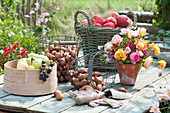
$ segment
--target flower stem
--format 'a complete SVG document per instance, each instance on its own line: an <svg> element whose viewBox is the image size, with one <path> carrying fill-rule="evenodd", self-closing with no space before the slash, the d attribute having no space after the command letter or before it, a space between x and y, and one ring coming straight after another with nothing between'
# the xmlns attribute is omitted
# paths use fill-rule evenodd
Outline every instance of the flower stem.
<svg viewBox="0 0 170 113"><path fill-rule="evenodd" d="M164 108L160 108L160 110L166 109L170 109L170 107L162 107Z"/></svg>

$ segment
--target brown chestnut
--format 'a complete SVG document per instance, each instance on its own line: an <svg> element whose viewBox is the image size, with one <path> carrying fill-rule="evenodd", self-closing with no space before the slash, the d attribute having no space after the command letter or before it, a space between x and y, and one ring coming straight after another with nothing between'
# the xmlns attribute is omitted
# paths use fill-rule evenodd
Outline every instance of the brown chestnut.
<svg viewBox="0 0 170 113"><path fill-rule="evenodd" d="M60 76L59 81L60 83L63 82L64 78L63 76Z"/></svg>
<svg viewBox="0 0 170 113"><path fill-rule="evenodd" d="M97 71L93 73L92 72L92 76L101 76L103 75L99 72Z"/></svg>
<svg viewBox="0 0 170 113"><path fill-rule="evenodd" d="M55 48L55 46L59 46L59 42L58 41L54 41L53 43Z"/></svg>
<svg viewBox="0 0 170 113"><path fill-rule="evenodd" d="M45 52L45 54L49 53L49 50L47 49L43 52Z"/></svg>
<svg viewBox="0 0 170 113"><path fill-rule="evenodd" d="M121 87L118 89L118 91L123 92L127 93L125 92L127 92L125 88Z"/></svg>

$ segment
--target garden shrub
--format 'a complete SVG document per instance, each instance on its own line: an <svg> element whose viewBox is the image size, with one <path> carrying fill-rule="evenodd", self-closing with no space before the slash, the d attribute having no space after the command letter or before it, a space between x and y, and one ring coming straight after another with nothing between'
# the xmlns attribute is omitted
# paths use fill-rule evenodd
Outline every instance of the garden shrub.
<svg viewBox="0 0 170 113"><path fill-rule="evenodd" d="M16 7L17 2L14 1L16 0L3 0L1 1L0 2L0 60L3 60L3 65L6 61L7 63L7 60L5 60L4 53L5 46L9 46L8 47L14 43L19 43L18 48L22 48L20 47L26 48L28 53L33 52L37 53L37 37L35 37L35 33L21 22L22 21L17 19L17 18ZM4 65L0 66L0 75L3 74L3 66ZM8 59L11 60L16 59L14 58L12 59Z"/></svg>
<svg viewBox="0 0 170 113"><path fill-rule="evenodd" d="M10 45L14 42L14 43L19 42L20 46L28 49L28 52L34 51L32 52L37 52L37 46L36 42L37 38L34 36L34 32L30 30L30 29L25 26L24 25L21 21L22 20L18 20L17 17L18 14L16 12L15 7L14 7L16 3L14 2L11 4L10 0L7 0L0 4L6 4L2 7L1 5L0 10L0 43L0 50L2 50L5 46ZM8 12L6 12L6 10L8 7Z"/></svg>

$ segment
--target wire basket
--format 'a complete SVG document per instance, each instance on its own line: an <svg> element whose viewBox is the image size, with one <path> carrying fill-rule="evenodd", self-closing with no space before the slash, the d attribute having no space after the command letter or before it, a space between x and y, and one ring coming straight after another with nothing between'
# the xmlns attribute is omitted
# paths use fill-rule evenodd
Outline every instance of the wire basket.
<svg viewBox="0 0 170 113"><path fill-rule="evenodd" d="M100 56L100 60L103 60L104 62L106 52L102 51L97 51L99 52L95 52L92 54L81 55L81 56L77 58L72 62L70 64L68 73L71 77L70 82L71 80L71 84L78 88L82 87L82 86L90 84L93 87L99 89L101 88L98 88L98 84L101 84L103 88L104 86L109 87L110 83L114 83L117 71L116 68L116 66L114 65L109 69L104 67L93 65L95 60ZM99 82L95 81L95 78L97 75L94 74L97 72L99 72L101 75L99 75L100 77L102 74L103 80L103 82ZM104 88L100 89L103 90L106 88ZM88 63L88 64L86 63L87 61Z"/></svg>
<svg viewBox="0 0 170 113"><path fill-rule="evenodd" d="M37 43L38 51L39 53L44 55L48 57L51 61L52 60L57 63L57 74L58 80L59 82L68 81L70 78L67 74L68 69L71 62L75 60L77 58L80 46L81 40L79 37L67 36L58 35L54 36L46 36L40 37L37 39Z"/></svg>
<svg viewBox="0 0 170 113"><path fill-rule="evenodd" d="M84 55L89 54L91 54L97 51L98 51L98 47L99 45L103 45L110 41L115 34L119 34L121 29L123 28L119 27L117 28L103 27L98 27L94 26L92 22L91 23L90 18L86 12L79 10L75 13L74 18L75 23L74 27L76 34L81 37L82 41L81 45L83 50ZM129 29L136 29L137 27L137 23L136 25L137 18L135 14L131 11L130 10L127 14L127 16L133 16L133 26ZM114 66L114 62L112 63L108 63L106 64L102 62L98 63L100 61L94 61L94 63L93 64L97 66L104 67L102 66L107 67ZM88 23L88 25L81 24L78 20L78 15L79 15L82 14L87 19ZM86 63L87 65L87 62Z"/></svg>

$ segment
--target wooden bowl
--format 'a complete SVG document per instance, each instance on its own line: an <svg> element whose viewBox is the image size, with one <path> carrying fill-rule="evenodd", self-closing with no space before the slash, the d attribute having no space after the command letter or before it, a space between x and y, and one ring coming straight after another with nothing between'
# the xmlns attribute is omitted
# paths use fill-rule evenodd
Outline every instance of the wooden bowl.
<svg viewBox="0 0 170 113"><path fill-rule="evenodd" d="M49 76L45 82L39 79L40 70L38 69L34 70L16 69L17 65L17 60L12 60L14 61L10 61L6 63L5 62L4 69L4 91L8 92L9 93L19 95L32 96L43 95L52 93L56 90L58 81L57 82L56 71L57 73L56 63L53 67L53 69Z"/></svg>

